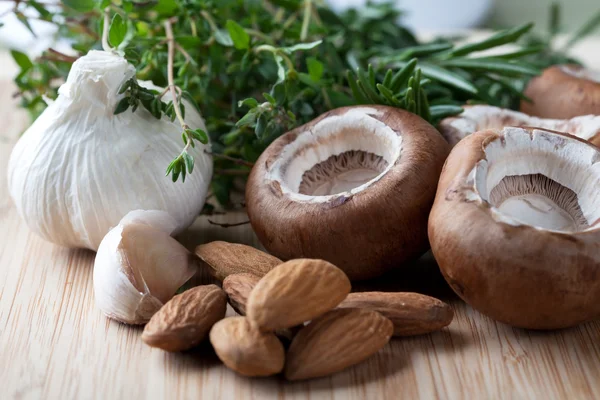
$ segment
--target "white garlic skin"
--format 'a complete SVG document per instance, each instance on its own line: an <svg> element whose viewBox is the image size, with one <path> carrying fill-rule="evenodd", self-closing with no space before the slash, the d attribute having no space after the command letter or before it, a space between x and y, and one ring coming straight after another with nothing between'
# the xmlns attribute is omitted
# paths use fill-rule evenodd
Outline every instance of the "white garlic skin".
<svg viewBox="0 0 600 400"><path fill-rule="evenodd" d="M121 84L135 75L134 67L119 55L108 52L92 50L74 63L66 82L59 88L59 96L38 118L19 140L12 152L8 168L8 181L9 191L19 213L32 231L51 242L68 247L81 247L96 250L105 234L130 211L138 209L164 210L177 222L175 233L183 230L193 222L203 207L212 174L212 157L205 152L210 146L197 143L189 152L196 159L193 173L175 183L165 173L166 167L182 150L181 127L177 121L172 122L165 116L159 121L141 106L133 114L131 109L114 116L115 106L124 95L117 94ZM202 118L189 102L186 106L186 122L192 129L205 128Z"/></svg>
<svg viewBox="0 0 600 400"><path fill-rule="evenodd" d="M172 298L176 291L196 273L197 267L192 256L187 249L170 236L177 222L165 212L153 210L136 210L126 215L117 226L110 230L100 244L94 263L93 282L95 301L99 309L110 318L129 324L142 324L147 322L162 305Z"/></svg>

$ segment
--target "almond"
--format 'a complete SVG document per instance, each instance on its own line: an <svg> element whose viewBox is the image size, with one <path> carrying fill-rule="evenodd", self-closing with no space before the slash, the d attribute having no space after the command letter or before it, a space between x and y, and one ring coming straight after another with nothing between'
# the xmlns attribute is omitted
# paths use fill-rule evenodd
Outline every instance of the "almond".
<svg viewBox="0 0 600 400"><path fill-rule="evenodd" d="M239 315L246 316L246 307L248 298L252 290L261 279L251 274L241 273L243 274L233 274L224 279L223 284L223 290L228 294L230 304ZM302 326L294 326L294 327L278 329L274 331L274 332L286 347L288 346L295 335Z"/></svg>
<svg viewBox="0 0 600 400"><path fill-rule="evenodd" d="M217 322L210 331L210 340L218 356L227 367L245 376L253 377L274 375L282 371L285 361L285 352L282 344L274 334L261 332L251 325L245 317L230 317Z"/></svg>
<svg viewBox="0 0 600 400"><path fill-rule="evenodd" d="M229 275L236 273L250 273L259 277L263 276L276 266L283 262L279 259L253 247L241 244L230 243L222 241L214 241L207 244L203 244L196 247L195 254L210 267L214 276L222 281Z"/></svg>
<svg viewBox="0 0 600 400"><path fill-rule="evenodd" d="M391 321L376 312L364 309L337 309L327 312L327 313L311 322L296 335L291 344L286 357L285 376L288 380L298 380L325 376L342 370L358 363L374 354L387 344L393 332L393 325Z"/></svg>
<svg viewBox="0 0 600 400"><path fill-rule="evenodd" d="M141 339L148 345L172 352L186 350L195 346L205 339L212 326L218 321L224 318L226 310L227 298L225 292L215 285L206 285L193 288L175 296L154 314L144 329Z"/></svg>
<svg viewBox="0 0 600 400"><path fill-rule="evenodd" d="M391 320L394 325L394 336L406 336L430 333L442 329L450 324L454 315L452 308L447 304L435 298L417 293L387 292L362 292L360 293L352 293L337 307L342 308L362 308L376 311Z"/></svg>
<svg viewBox="0 0 600 400"><path fill-rule="evenodd" d="M278 266L262 278L252 291L247 304L247 316L250 321L264 331L273 331L278 329L292 327L319 316L338 305L350 292L351 284L344 272L327 261L308 259L299 259L289 261Z"/></svg>
<svg viewBox="0 0 600 400"><path fill-rule="evenodd" d="M260 278L254 275L247 273L241 273L239 274L233 274L226 277L223 281L223 290L227 293L230 304L237 313L241 315L246 315L246 306L248 298L252 290L260 280Z"/></svg>

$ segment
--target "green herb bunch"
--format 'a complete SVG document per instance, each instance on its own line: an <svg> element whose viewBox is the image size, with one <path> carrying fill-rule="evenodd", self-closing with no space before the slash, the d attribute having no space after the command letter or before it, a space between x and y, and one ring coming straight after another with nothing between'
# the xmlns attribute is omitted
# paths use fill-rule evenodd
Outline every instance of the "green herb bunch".
<svg viewBox="0 0 600 400"><path fill-rule="evenodd" d="M413 34L398 23L400 13L391 4L370 4L360 11L350 10L338 16L319 0L66 0L57 8L34 0L16 1L14 11L28 27L25 9L36 9L39 19L59 24L59 36L70 41L78 56L65 55L51 49L35 60L30 60L24 53L12 52L22 71L16 79L22 104L35 118L45 107L42 96L55 97L74 60L90 50L110 46L123 54L136 67L138 80L148 80L167 89L162 93L142 88L135 80L127 81L120 91L126 95L114 113L145 107L158 119L164 115L181 123L183 148L166 169L175 182L193 171L193 158L185 151L197 141L207 142L207 133L184 126L182 98L198 107L206 121L216 163L212 191L220 203L227 205L236 180L247 175L253 163L275 138L333 108L358 104L382 104L406 109L435 124L443 117L460 113L465 102L479 102L514 108L523 96L521 92L527 81L546 65L534 56L546 50L546 43L533 43L518 50L492 56L477 53L522 39L532 27L527 25L501 31L482 42L460 46L443 39L420 44ZM162 96L170 89L175 101L164 102Z"/></svg>

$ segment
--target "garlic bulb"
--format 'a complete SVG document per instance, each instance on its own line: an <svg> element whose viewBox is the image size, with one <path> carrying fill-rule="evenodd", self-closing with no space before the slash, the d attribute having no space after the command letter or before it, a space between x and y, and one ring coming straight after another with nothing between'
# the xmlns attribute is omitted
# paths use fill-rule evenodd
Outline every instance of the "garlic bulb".
<svg viewBox="0 0 600 400"><path fill-rule="evenodd" d="M130 324L141 324L147 322L162 305L172 298L176 291L196 273L197 268L193 257L188 250L169 235L177 228L177 222L165 212L152 210L148 211L136 210L126 215L117 226L109 231L99 246L94 265L93 282L96 304L108 317Z"/></svg>
<svg viewBox="0 0 600 400"><path fill-rule="evenodd" d="M195 159L195 169L184 182L173 183L165 174L166 165L181 152L181 127L164 116L159 121L142 107L132 113L131 109L114 116L115 106L123 96L118 94L120 85L135 75L135 68L118 54L101 51L91 51L74 63L66 82L60 87L58 98L46 109L23 135L14 148L9 161L8 176L9 190L19 212L31 230L47 240L64 246L97 249L103 237L131 210L142 209L164 210L173 217L176 223L175 234L192 223L203 207L212 173L212 159L204 150L209 148L198 143L188 151ZM190 103L186 106L186 122L192 129L205 128L203 120Z"/></svg>

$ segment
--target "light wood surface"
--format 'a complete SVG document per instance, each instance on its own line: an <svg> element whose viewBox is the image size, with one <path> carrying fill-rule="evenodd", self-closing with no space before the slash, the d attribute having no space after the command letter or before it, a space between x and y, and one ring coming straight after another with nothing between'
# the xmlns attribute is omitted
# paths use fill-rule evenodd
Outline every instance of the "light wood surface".
<svg viewBox="0 0 600 400"><path fill-rule="evenodd" d="M18 215L8 196L5 169L12 146L27 124L26 114L18 109L12 95L14 88L5 78L0 86L0 399L241 399L437 399L600 399L600 322L596 321L566 330L551 332L525 331L497 323L473 310L453 296L445 285L433 261L426 257L417 264L373 283L360 285L389 290L412 290L436 295L450 302L457 315L449 328L434 334L394 340L374 357L359 365L330 377L297 383L288 383L279 378L249 379L239 376L222 366L208 344L186 354L170 354L145 346L140 339L141 329L109 321L95 308L92 287L92 273L94 254L90 251L64 249L43 241L30 232ZM201 217L192 228L179 238L190 247L203 242L218 239L259 245L249 226L226 229L210 225ZM244 219L244 214L215 217L220 221L236 222ZM0 57L0 65L6 66L6 58Z"/></svg>

